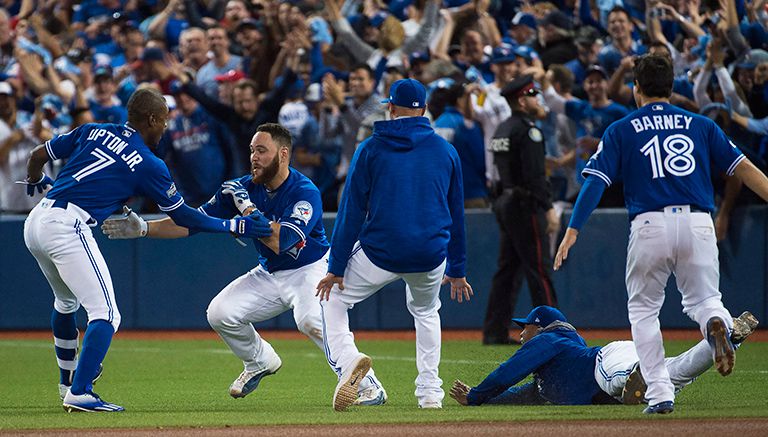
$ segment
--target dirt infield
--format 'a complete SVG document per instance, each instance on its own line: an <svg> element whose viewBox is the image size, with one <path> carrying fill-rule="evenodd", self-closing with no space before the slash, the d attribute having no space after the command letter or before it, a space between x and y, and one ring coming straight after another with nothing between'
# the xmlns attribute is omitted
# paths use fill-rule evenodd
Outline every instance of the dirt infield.
<svg viewBox="0 0 768 437"><path fill-rule="evenodd" d="M138 340L146 339L157 340L218 340L219 336L214 331L146 331L129 330L120 332L115 336L119 339ZM415 331L354 331L355 338L363 340L415 340ZM587 329L578 331L587 340L599 339L604 340L631 340L631 334L629 330L597 330ZM50 339L52 335L50 331L0 331L0 339ZM443 340L472 340L481 341L482 337L481 331L471 330L448 330L443 332ZM292 340L306 338L300 332L292 330L259 330L260 334L268 339ZM697 340L701 338L699 330L692 330L672 329L663 331L664 338L668 340ZM754 332L749 338L749 342L768 342L768 330L763 329ZM513 333L514 337L518 337L519 333Z"/></svg>
<svg viewBox="0 0 768 437"><path fill-rule="evenodd" d="M620 435L626 437L671 436L691 435L698 436L713 436L736 435L740 437L765 436L768 429L768 419L690 420L657 420L660 418L649 418L645 420L627 421L566 421L558 422L542 421L520 422L474 422L431 424L367 425L297 426L236 427L226 428L173 428L94 430L78 430L76 435L84 437L114 437L119 436L150 437L231 437L253 435L272 437L326 437L355 436L359 437L402 436L438 437L495 436L504 435L546 437L551 436L567 436L571 437ZM50 430L46 431L32 431L0 432L1 436L49 437L73 430Z"/></svg>

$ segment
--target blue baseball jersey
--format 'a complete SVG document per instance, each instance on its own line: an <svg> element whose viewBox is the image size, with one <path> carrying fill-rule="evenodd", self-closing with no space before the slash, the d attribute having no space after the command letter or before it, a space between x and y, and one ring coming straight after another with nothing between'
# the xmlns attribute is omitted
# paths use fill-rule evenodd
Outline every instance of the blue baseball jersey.
<svg viewBox="0 0 768 437"><path fill-rule="evenodd" d="M139 133L127 124L84 124L45 143L46 150L51 159L69 159L57 177L52 189L47 194L48 198L71 202L88 212L91 217L100 222L119 209L130 196L142 195L150 198L158 204L160 210L167 213L180 207L185 202L176 189L166 165L144 143Z"/></svg>
<svg viewBox="0 0 768 437"><path fill-rule="evenodd" d="M280 252L278 255L256 238L252 240L259 253L259 262L268 272L296 269L315 262L323 257L330 247L326 237L322 221L322 205L320 191L309 179L291 167L289 177L276 191L268 191L263 184L255 184L249 174L237 179L246 189L253 204L269 219L280 224ZM226 219L231 218L240 214L230 195L223 194L221 187L210 200L198 209L211 216ZM286 241L290 242L287 247L283 247Z"/></svg>
<svg viewBox="0 0 768 437"><path fill-rule="evenodd" d="M667 103L654 103L645 106L609 126L604 134L596 152L590 159L582 173L586 177L593 174L609 185L616 180L623 180L625 199L630 218L644 212L658 210L670 205L690 205L709 211L714 211L711 166L730 175L745 157L712 120L684 110Z"/></svg>

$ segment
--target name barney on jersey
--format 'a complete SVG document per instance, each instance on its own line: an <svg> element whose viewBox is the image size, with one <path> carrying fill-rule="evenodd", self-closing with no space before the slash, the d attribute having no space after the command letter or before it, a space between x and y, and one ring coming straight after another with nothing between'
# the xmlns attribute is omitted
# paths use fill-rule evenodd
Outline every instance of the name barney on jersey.
<svg viewBox="0 0 768 437"><path fill-rule="evenodd" d="M679 114L674 114L672 115L662 115L644 116L630 120L630 122L636 133L637 133L650 129L663 130L688 129L693 119L692 117Z"/></svg>
<svg viewBox="0 0 768 437"><path fill-rule="evenodd" d="M136 165L143 161L143 159L135 149L128 154L119 155L128 145L128 143L105 129L95 129L90 131L87 140L91 140L95 141L102 137L105 137L101 144L107 147L107 149L120 156L123 161L128 165L132 172L133 172Z"/></svg>

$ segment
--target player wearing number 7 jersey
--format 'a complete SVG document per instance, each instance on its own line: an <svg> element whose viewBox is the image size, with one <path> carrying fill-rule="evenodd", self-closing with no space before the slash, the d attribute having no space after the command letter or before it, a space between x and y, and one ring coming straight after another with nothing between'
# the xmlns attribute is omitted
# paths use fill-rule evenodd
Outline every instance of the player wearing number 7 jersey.
<svg viewBox="0 0 768 437"><path fill-rule="evenodd" d="M635 85L634 92L638 110L608 127L596 152L583 171L586 181L578 197L569 226L556 255L554 269L558 270L576 241L579 230L598 203L604 189L614 181L623 179L625 200L631 222L626 273L629 319L643 377L648 386L646 413L671 413L674 408L674 387L664 363L664 350L658 317L664 298L664 289L670 274L674 273L682 298L683 312L698 324L704 337L709 341L716 367L725 376L733 370L734 349L728 336L734 322L720 300L718 254L714 229L710 213L714 210L711 167L737 177L764 199L768 201L768 180L727 138L721 129L711 120L669 105L674 72L668 59L658 55L645 55L637 61L634 68Z"/></svg>
<svg viewBox="0 0 768 437"><path fill-rule="evenodd" d="M42 192L49 184L54 186L32 211L25 222L24 235L26 245L37 261L52 289L55 297L52 321L56 355L60 370L60 391L66 411L123 411L122 407L104 401L92 392L92 381L98 376L100 367L121 321L109 272L90 229L120 207L130 197L137 194L148 196L179 225L198 231L232 233L251 238L271 236L269 221L261 215L229 220L213 218L187 206L175 187L166 165L149 150L157 144L167 126L168 109L161 94L153 89L140 89L133 94L128 103L128 123L124 125L110 124L86 124L36 147L31 153L27 168L27 192L31 195L35 189ZM74 314L81 305L86 309L89 321L83 341L83 351L77 357L78 335ZM41 171L48 159L69 159L54 183Z"/></svg>

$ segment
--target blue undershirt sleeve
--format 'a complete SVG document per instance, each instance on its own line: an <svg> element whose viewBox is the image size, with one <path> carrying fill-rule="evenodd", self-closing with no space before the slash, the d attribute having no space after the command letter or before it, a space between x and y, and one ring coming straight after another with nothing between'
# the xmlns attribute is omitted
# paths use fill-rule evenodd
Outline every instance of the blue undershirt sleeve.
<svg viewBox="0 0 768 437"><path fill-rule="evenodd" d="M189 229L190 233L199 232L222 233L226 233L230 232L230 220L224 220L208 216L203 213L184 204L167 213L176 224Z"/></svg>
<svg viewBox="0 0 768 437"><path fill-rule="evenodd" d="M576 201L570 221L569 227L578 230L584 225L592 212L597 206L607 185L602 179L594 175L589 175L584 183Z"/></svg>

